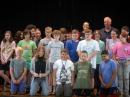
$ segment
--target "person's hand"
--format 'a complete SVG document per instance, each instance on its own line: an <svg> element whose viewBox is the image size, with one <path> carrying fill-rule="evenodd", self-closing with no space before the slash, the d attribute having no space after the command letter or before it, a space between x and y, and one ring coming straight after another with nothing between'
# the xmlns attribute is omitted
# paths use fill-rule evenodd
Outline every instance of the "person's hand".
<svg viewBox="0 0 130 97"><path fill-rule="evenodd" d="M1 62L3 65L7 63L5 61L1 61Z"/></svg>
<svg viewBox="0 0 130 97"><path fill-rule="evenodd" d="M12 80L14 84L17 84L17 80L14 79Z"/></svg>
<svg viewBox="0 0 130 97"><path fill-rule="evenodd" d="M40 76L36 73L34 73L34 77L38 77Z"/></svg>
<svg viewBox="0 0 130 97"><path fill-rule="evenodd" d="M8 61L8 60L7 58L5 61L5 65Z"/></svg>
<svg viewBox="0 0 130 97"><path fill-rule="evenodd" d="M91 61L91 58L89 57L85 60L87 61Z"/></svg>
<svg viewBox="0 0 130 97"><path fill-rule="evenodd" d="M19 79L15 81L17 82L18 85L21 81L20 79Z"/></svg>
<svg viewBox="0 0 130 97"><path fill-rule="evenodd" d="M48 75L45 73L44 72L43 77L46 77Z"/></svg>
<svg viewBox="0 0 130 97"><path fill-rule="evenodd" d="M40 73L39 76L40 78L44 77L44 74Z"/></svg>
<svg viewBox="0 0 130 97"><path fill-rule="evenodd" d="M108 83L108 84L105 85L105 87L106 89L111 87L112 85Z"/></svg>
<svg viewBox="0 0 130 97"><path fill-rule="evenodd" d="M48 75L45 73L40 73L39 75L40 79L42 77L46 77Z"/></svg>
<svg viewBox="0 0 130 97"><path fill-rule="evenodd" d="M6 64L6 60L2 58L1 57L1 62L3 65Z"/></svg>
<svg viewBox="0 0 130 97"><path fill-rule="evenodd" d="M106 84L102 82L103 83L101 83L104 88L106 86Z"/></svg>
<svg viewBox="0 0 130 97"><path fill-rule="evenodd" d="M119 60L119 57L114 58L117 60Z"/></svg>

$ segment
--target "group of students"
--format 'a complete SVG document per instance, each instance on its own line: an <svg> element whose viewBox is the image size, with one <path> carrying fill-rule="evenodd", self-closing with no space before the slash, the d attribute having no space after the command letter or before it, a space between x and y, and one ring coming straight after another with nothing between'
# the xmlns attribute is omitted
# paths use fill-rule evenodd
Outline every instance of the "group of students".
<svg viewBox="0 0 130 97"><path fill-rule="evenodd" d="M11 31L6 31L4 39L1 42L1 54L0 75L1 77L10 84L10 91L12 95L17 93L24 94L28 89L29 95L34 96L40 89L42 95L47 96L50 94L54 94L58 97L64 96L67 97L72 97L72 95L77 97L82 96L99 96L97 95L104 96L110 95L117 94L118 89L121 96L125 97L129 97L129 72L130 56L129 29L127 26L122 27L120 35L115 28L111 27L111 21L110 17L104 17L104 28L100 30L95 30L93 35L92 31L89 27L89 23L84 21L83 26L83 30L81 34L77 29L72 30L71 34L66 35L68 39L66 40L64 36L66 34L65 29L55 30L52 31L52 27L45 27L45 37L41 40L41 33L39 29L34 26L32 27L27 26L23 32L18 32L15 38L18 40L13 41ZM12 80L7 76L10 75L11 79ZM71 38L68 36L71 35ZM52 39L51 34L53 37Z"/></svg>

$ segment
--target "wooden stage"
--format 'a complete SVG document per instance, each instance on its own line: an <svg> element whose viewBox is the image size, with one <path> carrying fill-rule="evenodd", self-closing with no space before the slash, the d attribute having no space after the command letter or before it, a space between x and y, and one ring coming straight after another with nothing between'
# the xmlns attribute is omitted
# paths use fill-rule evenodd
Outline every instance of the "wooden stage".
<svg viewBox="0 0 130 97"><path fill-rule="evenodd" d="M28 92L28 94L20 95L16 94L18 95L10 95L10 91L9 87L6 87L5 92L2 92L2 86L0 84L0 97L30 97L29 94ZM44 97L42 96L39 94L38 94L35 96L32 97ZM55 95L50 95L47 97L55 97Z"/></svg>

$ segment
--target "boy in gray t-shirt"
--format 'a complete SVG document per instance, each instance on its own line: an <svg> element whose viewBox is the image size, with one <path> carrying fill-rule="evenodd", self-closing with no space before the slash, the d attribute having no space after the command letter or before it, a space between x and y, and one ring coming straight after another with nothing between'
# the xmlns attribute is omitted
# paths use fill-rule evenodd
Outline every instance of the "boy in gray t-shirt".
<svg viewBox="0 0 130 97"><path fill-rule="evenodd" d="M53 75L53 64L54 64L56 60L60 59L60 53L61 51L64 47L63 41L62 43L59 39L60 39L60 34L62 33L58 30L54 30L52 34L54 38L53 40L48 43L47 48L49 52L49 56L50 70L49 80L50 86L50 92L51 94L55 94L55 89L54 85L52 89Z"/></svg>
<svg viewBox="0 0 130 97"><path fill-rule="evenodd" d="M16 58L13 59L10 64L10 68L11 80L11 94L16 94L17 92L21 94L24 94L25 92L25 78L27 70L26 62L22 59L22 53L23 51L21 47L17 47L15 51L16 55Z"/></svg>

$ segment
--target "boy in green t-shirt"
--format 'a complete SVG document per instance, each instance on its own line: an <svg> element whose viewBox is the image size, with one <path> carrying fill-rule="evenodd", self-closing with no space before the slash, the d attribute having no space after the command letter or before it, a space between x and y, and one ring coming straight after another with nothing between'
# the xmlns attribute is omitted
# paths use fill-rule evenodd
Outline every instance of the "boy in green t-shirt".
<svg viewBox="0 0 130 97"><path fill-rule="evenodd" d="M30 89L31 76L30 71L31 64L31 60L36 49L37 48L35 42L31 40L31 31L27 29L25 29L24 32L24 39L20 41L19 40L18 46L22 48L23 50L22 58L24 59L27 65L27 72L26 81L27 79L26 84L27 84L26 89L27 87L26 91L29 91Z"/></svg>
<svg viewBox="0 0 130 97"><path fill-rule="evenodd" d="M77 96L90 96L91 94L91 92L94 87L94 79L93 77L94 73L92 71L92 67L91 62L90 64L87 60L88 56L88 53L85 51L83 51L81 52L80 61L75 64L75 75L76 77L74 87L74 95Z"/></svg>

